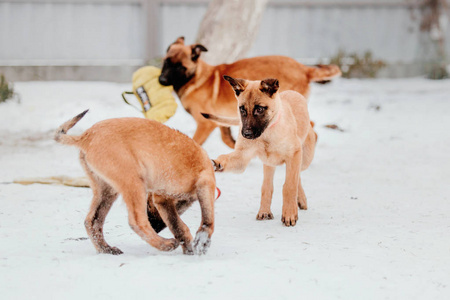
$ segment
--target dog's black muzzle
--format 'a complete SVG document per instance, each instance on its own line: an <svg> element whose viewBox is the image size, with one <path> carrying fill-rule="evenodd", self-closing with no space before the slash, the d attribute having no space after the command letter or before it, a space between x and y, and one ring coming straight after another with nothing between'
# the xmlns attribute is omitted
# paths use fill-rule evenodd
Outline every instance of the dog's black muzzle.
<svg viewBox="0 0 450 300"><path fill-rule="evenodd" d="M159 79L159 83L164 86L167 86L171 85L168 78L162 74L163 75L160 75Z"/></svg>
<svg viewBox="0 0 450 300"><path fill-rule="evenodd" d="M242 136L247 139L254 139L258 138L261 134L261 132L259 131L255 131L250 128L243 128L241 132Z"/></svg>

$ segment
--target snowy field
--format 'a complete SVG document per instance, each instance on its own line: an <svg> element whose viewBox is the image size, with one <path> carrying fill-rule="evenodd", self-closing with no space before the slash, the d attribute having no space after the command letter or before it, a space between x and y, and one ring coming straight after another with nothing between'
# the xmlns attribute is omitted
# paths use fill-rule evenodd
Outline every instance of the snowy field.
<svg viewBox="0 0 450 300"><path fill-rule="evenodd" d="M120 256L97 254L86 233L83 224L91 198L91 189L52 185L29 185L9 184L16 178L62 175L83 176L76 149L56 144L52 139L52 132L63 122L87 108L91 111L69 133L76 134L105 118L132 116L141 117L140 113L123 103L120 94L131 85L96 82L21 82L14 84L22 99L20 104L12 101L0 105L0 255L0 299L391 299L450 299L450 81L433 81L415 78L396 80L337 80L327 85L313 85L310 100L310 114L319 136L315 159L309 169L301 175L308 202L308 211L299 211L299 221L295 227L288 228L281 225L282 187L284 180L284 167L277 168L272 211L276 219L268 221L256 221L262 178L262 162L253 160L244 174L217 174L216 178L223 195L216 201L216 228L209 251L205 256L183 256L181 248L169 253L160 252L142 241L128 226L126 208L122 200L116 202L106 220L105 235L108 242L124 251ZM194 120L179 106L176 115L166 124L192 136L195 128ZM221 141L217 129L204 145L211 158L230 151ZM200 207L196 204L182 216L194 234L200 223ZM343 131L326 128L327 123L338 125ZM166 228L161 234L169 238L171 234Z"/></svg>

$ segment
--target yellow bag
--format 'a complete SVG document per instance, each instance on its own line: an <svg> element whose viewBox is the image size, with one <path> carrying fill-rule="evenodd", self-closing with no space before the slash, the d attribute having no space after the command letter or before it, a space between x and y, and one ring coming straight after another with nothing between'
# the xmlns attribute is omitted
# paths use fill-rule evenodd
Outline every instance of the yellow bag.
<svg viewBox="0 0 450 300"><path fill-rule="evenodd" d="M133 92L126 91L122 93L122 97L127 104L134 106L128 102L125 96L127 94L135 94L141 105L141 109L137 109L142 112L147 119L155 120L162 123L166 122L171 117L174 115L177 108L177 104L173 95L171 86L163 86L160 84L158 79L161 73L161 69L151 66L147 66L139 69L133 73L132 80L132 84Z"/></svg>

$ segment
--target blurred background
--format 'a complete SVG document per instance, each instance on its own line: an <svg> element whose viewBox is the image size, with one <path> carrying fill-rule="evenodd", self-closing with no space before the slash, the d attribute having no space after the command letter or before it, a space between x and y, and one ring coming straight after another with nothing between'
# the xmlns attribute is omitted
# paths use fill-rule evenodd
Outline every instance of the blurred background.
<svg viewBox="0 0 450 300"><path fill-rule="evenodd" d="M179 36L185 36L187 44L201 42L206 34L201 26L213 29L220 24L233 24L241 15L240 26L228 27L230 31L240 32L235 42L247 41L249 47L235 58L277 54L290 56L305 64L336 63L340 65L346 77L401 77L424 76L437 79L447 77L449 69L450 35L449 25L450 5L446 0L290 0L223 1L191 0L0 0L0 72L10 81L51 80L95 80L121 82L129 82L134 71L140 67L149 64L158 65L168 46ZM256 14L258 18L251 26L245 25ZM222 33L216 29L216 40ZM221 6L226 13L218 11ZM208 49L212 46L203 42Z"/></svg>

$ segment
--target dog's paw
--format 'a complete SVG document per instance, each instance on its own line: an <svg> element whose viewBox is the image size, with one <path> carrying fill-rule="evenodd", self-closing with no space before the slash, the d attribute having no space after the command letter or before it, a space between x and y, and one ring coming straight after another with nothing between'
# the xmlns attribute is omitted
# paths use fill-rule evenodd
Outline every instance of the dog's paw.
<svg viewBox="0 0 450 300"><path fill-rule="evenodd" d="M193 243L194 250L197 255L199 255L206 254L208 249L209 248L211 243L211 239L206 231L199 231L197 233Z"/></svg>
<svg viewBox="0 0 450 300"><path fill-rule="evenodd" d="M102 253L116 255L124 254L123 253L119 248L115 247L106 247L108 248L104 248L99 252Z"/></svg>
<svg viewBox="0 0 450 300"><path fill-rule="evenodd" d="M179 245L179 241L175 239L165 239L161 244L159 248L162 251L172 251L178 247Z"/></svg>
<svg viewBox="0 0 450 300"><path fill-rule="evenodd" d="M214 171L217 172L222 172L223 170L223 165L215 161L216 160L211 160L213 165Z"/></svg>
<svg viewBox="0 0 450 300"><path fill-rule="evenodd" d="M273 214L269 211L270 212L261 212L261 211L257 214L256 219L259 220L270 220L274 218Z"/></svg>
<svg viewBox="0 0 450 300"><path fill-rule="evenodd" d="M194 250L190 242L188 243L184 243L182 244L183 254L188 255L194 255Z"/></svg>
<svg viewBox="0 0 450 300"><path fill-rule="evenodd" d="M307 210L307 201L306 197L303 192L303 195L299 195L297 199L298 207L302 210Z"/></svg>
<svg viewBox="0 0 450 300"><path fill-rule="evenodd" d="M298 214L293 214L295 215L287 216L283 215L281 219L281 220L284 225L288 227L291 226L295 226L298 219Z"/></svg>
<svg viewBox="0 0 450 300"><path fill-rule="evenodd" d="M298 205L299 209L303 210L307 210L307 204L305 203L298 202Z"/></svg>
<svg viewBox="0 0 450 300"><path fill-rule="evenodd" d="M191 248L192 249L183 248L183 254L188 255L193 255L195 254L193 249Z"/></svg>

